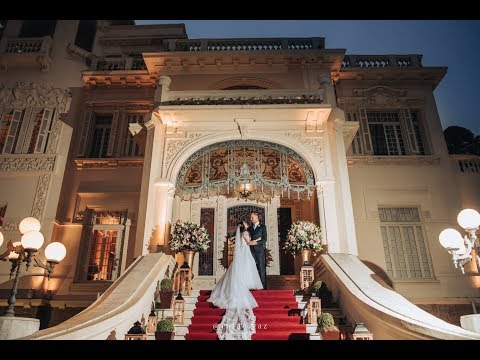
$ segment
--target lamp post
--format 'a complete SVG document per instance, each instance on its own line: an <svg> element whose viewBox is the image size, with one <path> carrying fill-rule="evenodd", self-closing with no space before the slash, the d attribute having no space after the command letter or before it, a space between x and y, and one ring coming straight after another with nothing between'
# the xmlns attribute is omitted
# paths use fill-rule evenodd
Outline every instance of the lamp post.
<svg viewBox="0 0 480 360"><path fill-rule="evenodd" d="M20 242L7 242L7 250L2 254L0 254L0 259L6 261L8 260L12 262L12 267L10 273L10 277L16 271L12 289L8 301L8 305L3 315L7 317L15 317L14 308L19 280L21 272L21 266L22 262L26 262L26 269L27 271L33 258L36 267L40 267L46 270L49 279L55 265L59 263L66 255L66 250L63 244L56 242L49 244L45 249L45 253L47 266L35 257L35 253L40 249L44 242L44 237L40 231L41 225L37 219L32 217L27 217L20 222L19 229L22 234ZM0 232L0 246L2 245L4 238Z"/></svg>
<svg viewBox="0 0 480 360"><path fill-rule="evenodd" d="M440 244L451 254L453 263L457 269L459 266L463 274L465 274L464 265L473 259L471 253L475 249L478 270L480 271L480 256L479 258L480 245L477 241L476 231L480 225L480 215L475 209L464 209L458 214L457 219L460 226L464 229L467 234L463 237L457 230L450 228L444 229L439 235Z"/></svg>

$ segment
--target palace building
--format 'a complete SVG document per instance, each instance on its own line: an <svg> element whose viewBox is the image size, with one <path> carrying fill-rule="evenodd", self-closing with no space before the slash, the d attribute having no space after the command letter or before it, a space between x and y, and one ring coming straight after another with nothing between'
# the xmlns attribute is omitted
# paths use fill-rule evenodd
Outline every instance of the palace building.
<svg viewBox="0 0 480 360"><path fill-rule="evenodd" d="M464 208L480 209L480 160L474 156L449 156L433 92L448 70L422 63L422 54L349 54L348 49L331 49L326 38L190 39L184 25L137 25L127 20L2 20L0 49L0 230L5 239L0 252L7 251L6 243L20 241L19 222L29 216L39 219L46 245L60 241L68 253L49 275L33 261L28 270L22 265L15 305L15 317L40 318L40 329L29 338L106 339L114 329L121 340L136 320L147 319L163 278L174 278L185 259L171 250L168 243L176 221L204 224L211 241L208 250L195 255L192 267L192 292L186 298L185 323L175 325L175 339L204 339L196 323L205 309L198 304L224 273L232 256L232 235L238 219L256 210L267 227L267 295L277 302L300 287L301 258L286 253L283 249L290 225L298 220L312 221L321 228L323 251L311 259L315 279L324 281L331 293L332 309L337 325L355 328L355 322L363 322L375 339L445 339L480 338L479 334L460 328L460 316L477 313L480 283L475 259L465 264L465 274L455 268L450 255L439 243L439 233L448 226L460 230L455 217ZM13 284L12 261L0 262L0 304L4 310ZM156 312L158 320L172 316L172 308ZM46 263L45 253L41 248L34 257ZM268 339L269 334L258 331L255 337ZM297 307L309 306L300 299ZM283 324L283 335L291 335Z"/></svg>

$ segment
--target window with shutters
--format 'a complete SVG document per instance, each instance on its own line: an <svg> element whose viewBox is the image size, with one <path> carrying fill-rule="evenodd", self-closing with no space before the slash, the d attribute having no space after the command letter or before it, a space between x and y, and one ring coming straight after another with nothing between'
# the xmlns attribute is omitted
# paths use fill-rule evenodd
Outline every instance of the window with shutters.
<svg viewBox="0 0 480 360"><path fill-rule="evenodd" d="M398 112L367 112L368 128L370 135L373 153L375 155L404 155L406 154L404 141L402 132L401 130L400 117Z"/></svg>
<svg viewBox="0 0 480 360"><path fill-rule="evenodd" d="M81 261L77 277L81 281L113 281L117 278L119 274L124 242L126 217L127 211L95 211L90 209L86 209L84 219L84 227L82 235L82 240L84 252L81 256Z"/></svg>
<svg viewBox="0 0 480 360"><path fill-rule="evenodd" d="M380 207L379 212L380 225L386 263L386 269L388 274L394 278L400 279L415 278L433 278L433 273L425 242L424 230L419 215L418 209L414 207L410 208Z"/></svg>
<svg viewBox="0 0 480 360"><path fill-rule="evenodd" d="M124 137L124 143L122 149L121 156L128 157L141 156L140 149L138 145L134 140L134 138L129 129L128 124L133 123L137 123L143 126L144 120L144 114L140 113L132 113L127 115L127 125L125 130Z"/></svg>
<svg viewBox="0 0 480 360"><path fill-rule="evenodd" d="M51 109L46 108L41 111L37 113L32 117L27 134L26 139L27 153L44 153L49 136L51 128L53 112Z"/></svg>
<svg viewBox="0 0 480 360"><path fill-rule="evenodd" d="M391 156L414 155L428 155L429 153L425 128L421 118L421 111L407 108L402 108L392 111L367 109L360 106L357 117L357 112L346 113L346 117L347 121L358 121L360 126L358 131L353 140L347 155L382 155Z"/></svg>
<svg viewBox="0 0 480 360"><path fill-rule="evenodd" d="M40 109L27 108L24 110L13 110L4 112L1 118L0 127L0 152L4 154L37 153L44 153L49 137L51 129L54 110L48 108Z"/></svg>
<svg viewBox="0 0 480 360"><path fill-rule="evenodd" d="M425 131L422 120L421 116L421 112L418 110L410 110L412 124L413 128L413 132L418 148L418 155L425 155L429 154L425 133Z"/></svg>
<svg viewBox="0 0 480 360"><path fill-rule="evenodd" d="M0 149L1 153L5 154L9 154L14 153L15 147L17 143L19 131L22 121L24 112L21 110L11 110L13 111L8 111L2 115L0 126Z"/></svg>
<svg viewBox="0 0 480 360"><path fill-rule="evenodd" d="M360 155L364 153L363 150L361 140L361 129L359 128L352 141L352 143L348 151L348 155ZM348 112L347 114L346 112L346 120L349 121L353 121L357 122L358 120L357 114Z"/></svg>
<svg viewBox="0 0 480 360"><path fill-rule="evenodd" d="M95 114L95 122L90 150L89 155L90 158L105 158L109 156L109 146L110 136L112 125L113 115L111 114L106 115L102 114Z"/></svg>

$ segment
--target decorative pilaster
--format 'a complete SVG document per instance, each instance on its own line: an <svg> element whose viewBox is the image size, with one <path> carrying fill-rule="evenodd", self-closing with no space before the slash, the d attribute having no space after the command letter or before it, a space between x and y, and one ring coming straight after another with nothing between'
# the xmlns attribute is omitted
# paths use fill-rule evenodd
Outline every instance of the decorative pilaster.
<svg viewBox="0 0 480 360"><path fill-rule="evenodd" d="M322 196L318 197L319 205L319 212L323 207L323 215L320 211L320 219L324 218L324 224L322 230L326 239L326 243L328 247L328 251L331 253L340 252L339 224L337 214L337 209L335 195L335 180L321 180L317 182L317 188L320 187ZM322 206L319 204L323 202Z"/></svg>
<svg viewBox="0 0 480 360"><path fill-rule="evenodd" d="M172 203L174 188L174 184L163 179L156 182L155 187L156 191L155 192L154 225L157 230L154 239L150 239L155 241L157 247L161 247L165 248L168 244L168 232L167 225L170 221L172 210Z"/></svg>

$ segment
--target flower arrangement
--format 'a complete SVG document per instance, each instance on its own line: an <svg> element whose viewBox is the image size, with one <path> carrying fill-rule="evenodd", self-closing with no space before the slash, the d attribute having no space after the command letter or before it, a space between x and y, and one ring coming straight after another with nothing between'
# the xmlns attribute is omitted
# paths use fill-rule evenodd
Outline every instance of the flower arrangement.
<svg viewBox="0 0 480 360"><path fill-rule="evenodd" d="M207 250L209 246L210 241L209 236L205 227L192 222L185 222L177 221L174 227L172 232L172 236L170 240L170 248L176 252L179 252L183 250L193 250L198 252L202 252Z"/></svg>
<svg viewBox="0 0 480 360"><path fill-rule="evenodd" d="M294 255L298 254L301 250L312 249L310 250L318 251L322 250L321 239L321 229L315 224L311 222L307 221L298 221L292 224L287 236L284 247L283 247L285 251L290 253Z"/></svg>

